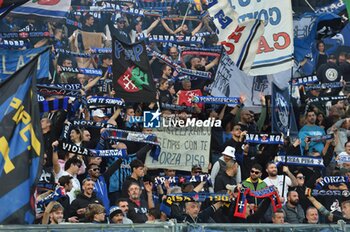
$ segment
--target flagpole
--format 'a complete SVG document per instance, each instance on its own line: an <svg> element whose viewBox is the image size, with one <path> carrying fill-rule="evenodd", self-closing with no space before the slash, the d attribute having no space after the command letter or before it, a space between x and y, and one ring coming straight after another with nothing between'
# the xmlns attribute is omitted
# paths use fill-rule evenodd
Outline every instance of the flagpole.
<svg viewBox="0 0 350 232"><path fill-rule="evenodd" d="M185 14L184 18L180 27L182 27L184 24L189 11L191 4L192 3L189 3Z"/></svg>
<svg viewBox="0 0 350 232"><path fill-rule="evenodd" d="M290 136L291 120L291 114L293 105L292 102L292 83L293 77L294 57L292 58L293 62L293 65L291 69L291 76L289 84L289 102L292 104L289 104L289 114L288 121L287 138L291 137ZM285 184L286 180L286 175L283 171L283 178L282 193L282 197L284 197ZM284 163L288 162L287 161L287 154L285 151L285 158Z"/></svg>

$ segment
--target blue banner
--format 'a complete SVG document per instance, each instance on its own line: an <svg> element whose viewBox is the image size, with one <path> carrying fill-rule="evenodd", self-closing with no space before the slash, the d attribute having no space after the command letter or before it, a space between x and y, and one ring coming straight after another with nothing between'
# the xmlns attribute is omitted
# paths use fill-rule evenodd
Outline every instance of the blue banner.
<svg viewBox="0 0 350 232"><path fill-rule="evenodd" d="M40 53L46 49L46 47L41 47L39 48L29 49L17 51L13 50L0 49L0 63L1 61L0 70L0 83L2 82L30 61L34 57L39 53ZM49 74L49 51L47 51L41 55L38 60L37 66L37 79L47 78Z"/></svg>
<svg viewBox="0 0 350 232"><path fill-rule="evenodd" d="M298 131L294 114L293 109L291 106L291 100L288 87L283 90L279 89L278 86L273 83L272 90L272 133L282 133L286 136L289 128L291 136L298 136Z"/></svg>

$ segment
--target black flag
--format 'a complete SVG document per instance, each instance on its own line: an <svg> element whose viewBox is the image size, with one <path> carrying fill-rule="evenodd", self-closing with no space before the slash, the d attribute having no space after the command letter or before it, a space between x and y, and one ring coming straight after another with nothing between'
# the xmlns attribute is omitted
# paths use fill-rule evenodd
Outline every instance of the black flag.
<svg viewBox="0 0 350 232"><path fill-rule="evenodd" d="M127 44L120 41L115 37L113 37L113 45L112 49L113 57L113 85L116 92L116 97L120 97L129 102L156 102L156 88L153 79L153 75L150 67L146 49L144 42L140 42L133 44Z"/></svg>
<svg viewBox="0 0 350 232"><path fill-rule="evenodd" d="M42 134L40 124L39 106L37 101L36 82L36 72L39 54L31 60L31 61L16 72L4 82L0 86L0 165L1 169L0 174L0 224L32 224L35 218L34 207L34 192L38 177L41 173L41 160L43 156L43 151Z"/></svg>
<svg viewBox="0 0 350 232"><path fill-rule="evenodd" d="M13 9L29 1L30 0L0 0L0 20L4 17Z"/></svg>

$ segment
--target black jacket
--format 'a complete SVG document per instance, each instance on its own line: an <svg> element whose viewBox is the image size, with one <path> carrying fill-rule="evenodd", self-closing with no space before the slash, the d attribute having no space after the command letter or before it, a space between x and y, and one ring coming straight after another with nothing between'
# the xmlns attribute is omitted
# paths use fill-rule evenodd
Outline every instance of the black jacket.
<svg viewBox="0 0 350 232"><path fill-rule="evenodd" d="M75 200L74 199L70 207L70 217L75 216L77 216L79 220L80 221L85 219L85 214L78 214L77 211L78 210L82 208L86 208L89 204L91 204L95 203L103 205L101 200L97 198L95 193L92 194L91 198L88 197L82 193L80 193Z"/></svg>

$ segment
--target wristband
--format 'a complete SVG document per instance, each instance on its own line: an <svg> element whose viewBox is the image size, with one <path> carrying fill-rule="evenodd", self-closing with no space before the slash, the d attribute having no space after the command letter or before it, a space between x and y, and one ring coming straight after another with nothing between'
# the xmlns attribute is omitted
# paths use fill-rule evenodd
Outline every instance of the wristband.
<svg viewBox="0 0 350 232"><path fill-rule="evenodd" d="M56 146L53 147L53 152L57 152L58 151L58 147Z"/></svg>

